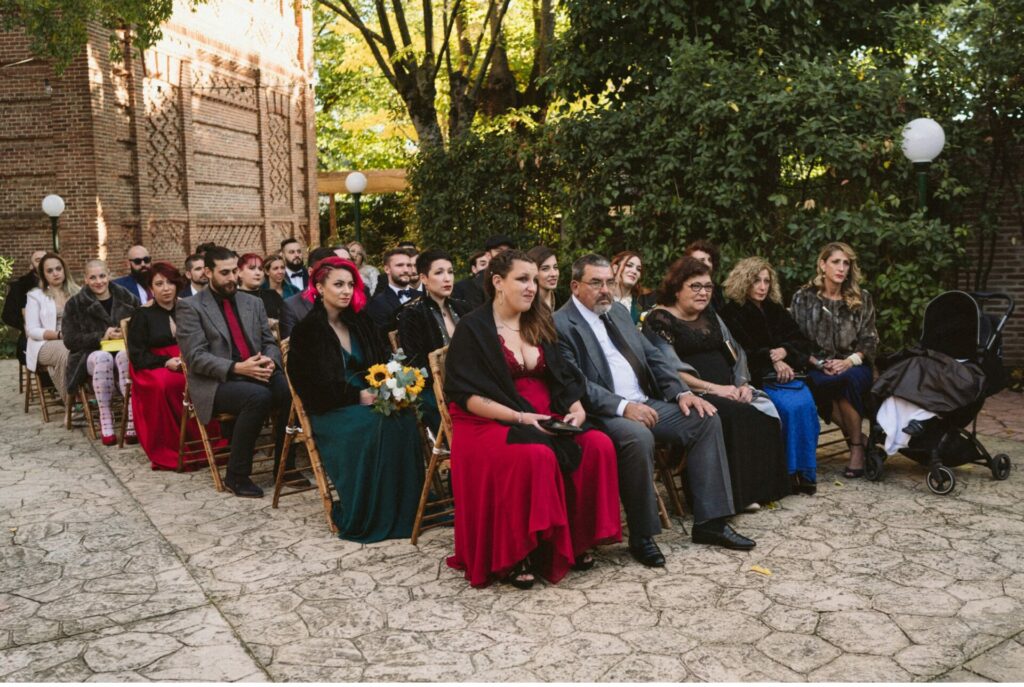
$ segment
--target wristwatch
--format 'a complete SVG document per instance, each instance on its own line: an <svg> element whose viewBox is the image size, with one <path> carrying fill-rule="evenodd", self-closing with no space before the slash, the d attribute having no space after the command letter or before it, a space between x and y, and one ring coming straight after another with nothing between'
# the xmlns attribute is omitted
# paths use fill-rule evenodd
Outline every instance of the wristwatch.
<svg viewBox="0 0 1024 687"><path fill-rule="evenodd" d="M816 363L814 363L814 367L818 370L820 371L824 370L825 366L824 360L818 359Z"/></svg>

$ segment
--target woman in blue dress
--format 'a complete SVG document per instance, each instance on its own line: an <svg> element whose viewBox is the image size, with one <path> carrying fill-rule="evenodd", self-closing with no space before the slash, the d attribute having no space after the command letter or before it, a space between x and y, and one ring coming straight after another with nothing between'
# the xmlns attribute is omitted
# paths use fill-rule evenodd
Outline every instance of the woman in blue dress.
<svg viewBox="0 0 1024 687"><path fill-rule="evenodd" d="M819 426L814 398L805 383L796 378L804 376L813 344L804 337L796 323L782 304L781 294L776 273L768 261L758 256L740 260L730 273L724 284L726 304L720 309L719 314L747 355L751 384L767 393L780 414L788 467L794 492L816 494L816 451Z"/></svg>
<svg viewBox="0 0 1024 687"><path fill-rule="evenodd" d="M374 399L366 379L368 367L389 361L388 351L375 326L363 311L366 301L361 274L352 262L338 258L326 258L312 271L305 297L315 302L312 311L291 331L287 370L292 385L307 411L325 470L339 495L332 516L342 538L363 543L410 536L424 479L423 457L415 413L410 408L385 416L369 407Z"/></svg>

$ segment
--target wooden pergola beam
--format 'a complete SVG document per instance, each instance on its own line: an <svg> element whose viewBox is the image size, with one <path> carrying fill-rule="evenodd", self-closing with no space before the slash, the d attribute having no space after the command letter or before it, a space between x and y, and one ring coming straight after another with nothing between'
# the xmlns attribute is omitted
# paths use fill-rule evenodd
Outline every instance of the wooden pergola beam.
<svg viewBox="0 0 1024 687"><path fill-rule="evenodd" d="M406 191L408 187L405 169L385 169L383 170L367 170L362 172L367 178L367 186L364 194L391 193ZM317 172L317 190L320 195L348 194L345 185L345 180L350 172L327 171L329 172Z"/></svg>

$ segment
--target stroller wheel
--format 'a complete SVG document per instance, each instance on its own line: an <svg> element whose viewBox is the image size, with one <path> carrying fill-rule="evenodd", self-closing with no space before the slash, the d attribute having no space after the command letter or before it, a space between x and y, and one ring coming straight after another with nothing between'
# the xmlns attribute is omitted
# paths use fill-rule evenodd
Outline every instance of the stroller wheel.
<svg viewBox="0 0 1024 687"><path fill-rule="evenodd" d="M868 451L866 455L865 467L865 477L871 481L879 481L883 475L884 454L880 448L876 446L872 446Z"/></svg>
<svg viewBox="0 0 1024 687"><path fill-rule="evenodd" d="M948 494L953 490L956 481L955 476L951 470L945 466L937 466L929 471L927 477L927 487L934 493L938 495L944 495Z"/></svg>
<svg viewBox="0 0 1024 687"><path fill-rule="evenodd" d="M1009 476L1011 468L1011 463L1007 454L999 454L994 456L990 465L990 468L994 479L999 480L1006 480Z"/></svg>

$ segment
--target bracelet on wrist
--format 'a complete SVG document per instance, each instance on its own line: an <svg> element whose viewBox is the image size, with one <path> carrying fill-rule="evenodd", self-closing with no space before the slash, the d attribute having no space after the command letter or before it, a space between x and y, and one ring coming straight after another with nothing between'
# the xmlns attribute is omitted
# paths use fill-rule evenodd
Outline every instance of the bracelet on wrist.
<svg viewBox="0 0 1024 687"><path fill-rule="evenodd" d="M863 360L859 353L854 353L846 358L846 361L851 363L852 366L857 366L862 364Z"/></svg>

